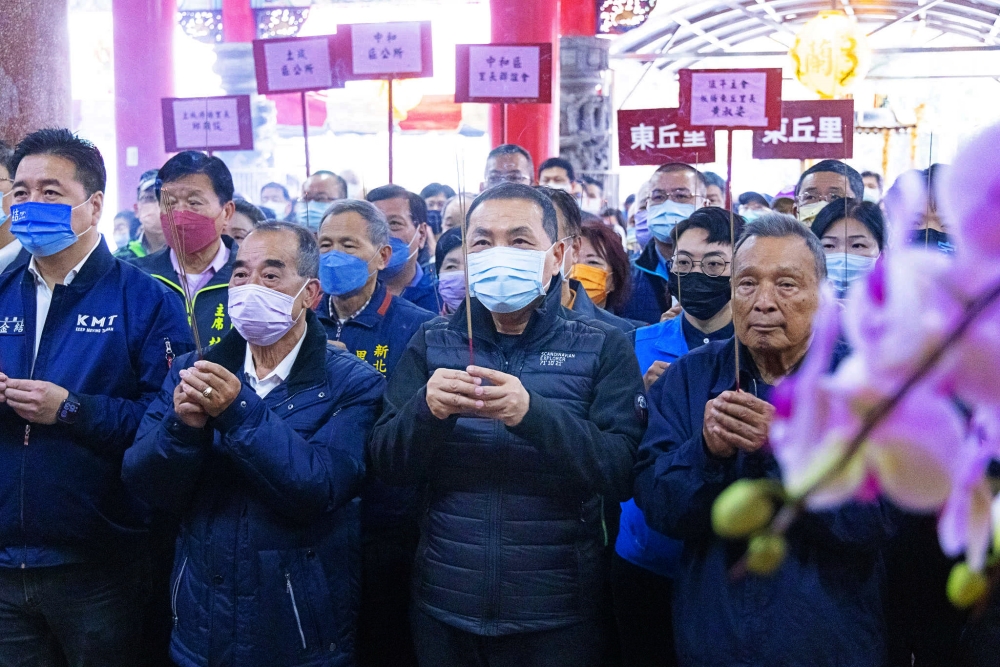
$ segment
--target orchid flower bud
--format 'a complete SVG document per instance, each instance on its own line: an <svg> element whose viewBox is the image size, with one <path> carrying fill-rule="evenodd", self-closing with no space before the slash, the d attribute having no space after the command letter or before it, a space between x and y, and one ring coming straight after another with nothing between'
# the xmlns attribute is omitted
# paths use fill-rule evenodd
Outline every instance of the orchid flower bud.
<svg viewBox="0 0 1000 667"><path fill-rule="evenodd" d="M768 525L775 512L775 498L780 497L781 487L776 481L761 479L754 480L744 479L735 482L725 489L714 502L712 510L712 525L715 532L721 537L731 539L745 538L759 531Z"/></svg>
<svg viewBox="0 0 1000 667"><path fill-rule="evenodd" d="M972 570L966 562L960 562L953 567L947 580L947 595L952 604L961 610L972 606L986 594L989 586L988 580L984 573Z"/></svg>
<svg viewBox="0 0 1000 667"><path fill-rule="evenodd" d="M753 574L764 576L772 574L782 563L786 555L787 543L783 536L771 534L755 535L749 542L746 558L746 565L747 571Z"/></svg>

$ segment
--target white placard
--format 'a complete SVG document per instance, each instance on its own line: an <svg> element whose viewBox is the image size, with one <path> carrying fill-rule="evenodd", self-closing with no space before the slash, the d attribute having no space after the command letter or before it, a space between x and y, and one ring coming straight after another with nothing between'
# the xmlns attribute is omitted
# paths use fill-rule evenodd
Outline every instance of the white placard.
<svg viewBox="0 0 1000 667"><path fill-rule="evenodd" d="M176 141L178 150L195 149L207 147L239 146L241 142L236 98L194 98L173 100L174 124Z"/></svg>
<svg viewBox="0 0 1000 667"><path fill-rule="evenodd" d="M406 22L402 23L357 24L351 25L352 61L353 74L360 75L403 73L417 73L423 70L421 34L421 22Z"/></svg>
<svg viewBox="0 0 1000 667"><path fill-rule="evenodd" d="M536 46L516 46L470 45L469 50L469 97L484 97L539 98L539 74L540 48Z"/></svg>
<svg viewBox="0 0 1000 667"><path fill-rule="evenodd" d="M333 80L330 59L328 38L324 36L313 39L305 38L291 42L265 43L264 48L268 86L268 90L275 92L286 90L319 89L333 87Z"/></svg>
<svg viewBox="0 0 1000 667"><path fill-rule="evenodd" d="M766 107L767 99L767 74L763 72L748 72L737 74L732 72L714 73L710 71L697 71L691 73L691 101L690 124L694 126L712 126L716 127L735 126L766 127L768 123Z"/></svg>

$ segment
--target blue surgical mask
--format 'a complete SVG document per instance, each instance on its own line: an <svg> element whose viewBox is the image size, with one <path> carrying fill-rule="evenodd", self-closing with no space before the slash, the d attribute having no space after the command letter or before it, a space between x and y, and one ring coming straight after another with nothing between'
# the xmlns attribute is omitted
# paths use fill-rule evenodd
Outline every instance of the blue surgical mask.
<svg viewBox="0 0 1000 667"><path fill-rule="evenodd" d="M320 255L319 277L322 290L327 294L339 297L356 291L365 285L374 272L369 270L369 263L358 257L340 251L332 250Z"/></svg>
<svg viewBox="0 0 1000 667"><path fill-rule="evenodd" d="M647 210L648 214L648 226L653 237L664 243L672 243L671 232L678 223L690 217L696 211L694 204L682 204L668 200L662 203L649 206Z"/></svg>
<svg viewBox="0 0 1000 667"><path fill-rule="evenodd" d="M38 202L27 202L11 205L11 232L28 252L37 257L46 257L57 253L73 245L79 237L90 231L93 227L88 228L84 233L78 236L72 228L72 210L89 202L89 199L75 208L65 204Z"/></svg>
<svg viewBox="0 0 1000 667"><path fill-rule="evenodd" d="M384 279L390 279L396 276L402 271L409 261L417 252L417 250L411 251L410 245L405 241L390 236L390 245L393 251L389 263L386 268L380 272L380 277ZM417 238L415 234L414 240Z"/></svg>
<svg viewBox="0 0 1000 667"><path fill-rule="evenodd" d="M763 215L769 212L767 209L750 208L752 209L747 209L739 214L743 217L746 222L750 222L757 219Z"/></svg>
<svg viewBox="0 0 1000 667"><path fill-rule="evenodd" d="M314 232L317 232L322 221L323 216L330 204L329 202L305 201L297 201L294 207L294 218L296 222Z"/></svg>
<svg viewBox="0 0 1000 667"><path fill-rule="evenodd" d="M828 278L839 294L843 295L851 285L859 278L867 274L874 268L877 258L839 252L826 254L826 261Z"/></svg>
<svg viewBox="0 0 1000 667"><path fill-rule="evenodd" d="M496 247L468 255L468 266L470 295L476 297L489 311L497 313L509 313L523 309L545 293L544 267L548 251Z"/></svg>

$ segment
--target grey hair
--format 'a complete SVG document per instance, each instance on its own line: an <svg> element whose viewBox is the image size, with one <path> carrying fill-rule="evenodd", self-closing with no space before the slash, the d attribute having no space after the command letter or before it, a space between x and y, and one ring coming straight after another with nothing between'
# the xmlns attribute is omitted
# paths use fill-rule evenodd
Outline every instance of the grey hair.
<svg viewBox="0 0 1000 667"><path fill-rule="evenodd" d="M369 241L378 249L389 244L389 226L385 215L371 203L365 200L347 199L341 199L333 202L324 213L320 228L329 216L353 212L365 219Z"/></svg>
<svg viewBox="0 0 1000 667"><path fill-rule="evenodd" d="M319 267L319 249L315 235L307 228L295 223L280 221L272 221L254 228L248 236L264 233L289 232L295 235L298 240L298 252L296 262L296 269L299 276L311 279L317 279Z"/></svg>
<svg viewBox="0 0 1000 667"><path fill-rule="evenodd" d="M746 224L733 250L734 261L739 250L749 239L754 237L773 238L798 237L803 239L813 256L817 278L821 284L827 276L825 253L820 240L813 234L811 230L792 216L778 213L767 213Z"/></svg>

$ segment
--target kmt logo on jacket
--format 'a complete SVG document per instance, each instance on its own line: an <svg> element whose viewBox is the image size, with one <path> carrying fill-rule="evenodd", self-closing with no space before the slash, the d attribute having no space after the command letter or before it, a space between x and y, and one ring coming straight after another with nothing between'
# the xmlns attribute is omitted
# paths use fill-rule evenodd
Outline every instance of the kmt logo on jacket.
<svg viewBox="0 0 1000 667"><path fill-rule="evenodd" d="M113 315L100 317L82 314L78 314L75 331L87 333L104 333L114 331L114 322L120 315Z"/></svg>

